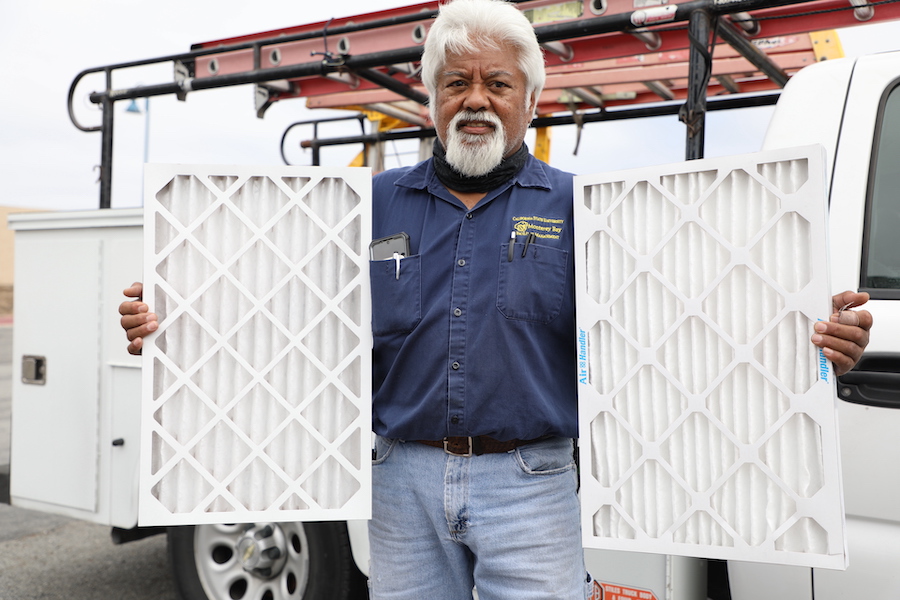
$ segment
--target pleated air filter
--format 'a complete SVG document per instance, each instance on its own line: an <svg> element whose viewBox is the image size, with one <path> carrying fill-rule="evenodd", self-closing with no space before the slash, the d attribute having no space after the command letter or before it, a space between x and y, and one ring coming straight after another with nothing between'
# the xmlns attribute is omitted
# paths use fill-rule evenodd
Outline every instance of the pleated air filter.
<svg viewBox="0 0 900 600"><path fill-rule="evenodd" d="M575 178L575 208L578 356L583 532L587 547L835 568L846 568L843 507L836 425L835 383L832 366L810 341L816 319L827 319L832 312L826 256L824 173L821 149L813 147Z"/></svg>
<svg viewBox="0 0 900 600"><path fill-rule="evenodd" d="M140 524L161 525L368 518L370 513L371 345L367 249L371 227L371 172L367 169L228 167L149 165L145 173L145 300L160 317L158 332L146 340L144 351Z"/></svg>

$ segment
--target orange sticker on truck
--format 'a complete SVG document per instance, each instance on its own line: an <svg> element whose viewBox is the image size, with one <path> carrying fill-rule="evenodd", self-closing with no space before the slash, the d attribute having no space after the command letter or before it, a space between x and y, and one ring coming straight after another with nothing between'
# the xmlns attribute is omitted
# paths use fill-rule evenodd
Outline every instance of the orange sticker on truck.
<svg viewBox="0 0 900 600"><path fill-rule="evenodd" d="M594 581L594 590L590 600L658 600L655 594L651 591L607 583L602 583ZM597 590L598 586L601 590Z"/></svg>

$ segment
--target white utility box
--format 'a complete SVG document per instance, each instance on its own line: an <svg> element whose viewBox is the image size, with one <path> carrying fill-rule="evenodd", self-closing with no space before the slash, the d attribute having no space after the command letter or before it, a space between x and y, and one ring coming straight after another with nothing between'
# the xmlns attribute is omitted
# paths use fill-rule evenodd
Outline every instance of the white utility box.
<svg viewBox="0 0 900 600"><path fill-rule="evenodd" d="M122 288L141 278L142 238L142 209L110 209L51 213L22 213L9 216L9 228L15 231L15 324L13 336L12 414L10 496L13 505L129 529L137 524L137 486L139 451L141 378L140 357L128 355L116 308L123 299Z"/></svg>

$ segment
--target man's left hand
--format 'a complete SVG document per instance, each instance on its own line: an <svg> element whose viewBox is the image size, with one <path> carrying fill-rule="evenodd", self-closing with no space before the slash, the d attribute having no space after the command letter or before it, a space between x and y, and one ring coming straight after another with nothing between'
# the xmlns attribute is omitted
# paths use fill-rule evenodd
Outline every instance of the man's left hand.
<svg viewBox="0 0 900 600"><path fill-rule="evenodd" d="M848 291L833 296L834 312L828 321L817 321L814 327L815 332L811 339L813 344L823 349L824 356L832 361L837 375L841 375L851 370L858 361L869 341L869 331L873 322L872 314L865 310L854 311L848 309L864 305L869 299L869 294Z"/></svg>

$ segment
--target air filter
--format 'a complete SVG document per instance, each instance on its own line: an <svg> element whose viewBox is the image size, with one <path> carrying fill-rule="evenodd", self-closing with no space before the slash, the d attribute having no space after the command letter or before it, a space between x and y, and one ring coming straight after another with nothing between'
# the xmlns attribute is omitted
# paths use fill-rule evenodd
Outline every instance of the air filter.
<svg viewBox="0 0 900 600"><path fill-rule="evenodd" d="M583 532L587 547L834 568L846 568L843 507L836 419L835 377L831 365L810 341L814 322L832 314L827 263L824 169L821 148L811 147L575 178L575 215L579 398Z"/></svg>
<svg viewBox="0 0 900 600"><path fill-rule="evenodd" d="M144 278L145 299L159 316L159 330L145 341L143 356L142 447L139 516L141 525L161 525L368 518L370 513L371 346L367 248L371 227L371 172L367 169L350 169L149 165L145 171Z"/></svg>

